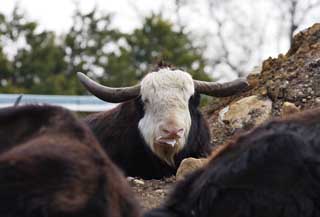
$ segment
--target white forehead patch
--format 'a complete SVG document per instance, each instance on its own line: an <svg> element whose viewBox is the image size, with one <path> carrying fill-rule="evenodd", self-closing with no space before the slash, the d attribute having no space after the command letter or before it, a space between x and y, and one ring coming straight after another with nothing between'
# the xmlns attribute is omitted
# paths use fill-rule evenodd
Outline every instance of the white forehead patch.
<svg viewBox="0 0 320 217"><path fill-rule="evenodd" d="M166 97L166 92L171 92L171 94L176 95L181 99L181 97L187 100L190 96L194 94L194 87L193 80L190 74L180 70L172 70L168 68L163 68L158 71L147 74L141 82L141 95L142 99L148 98L152 98L156 96L161 97L161 98Z"/></svg>

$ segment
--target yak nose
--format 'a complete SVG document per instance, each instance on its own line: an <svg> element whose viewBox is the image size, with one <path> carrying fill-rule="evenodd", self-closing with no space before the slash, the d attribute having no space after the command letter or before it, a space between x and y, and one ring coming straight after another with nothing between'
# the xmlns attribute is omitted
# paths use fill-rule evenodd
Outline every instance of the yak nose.
<svg viewBox="0 0 320 217"><path fill-rule="evenodd" d="M183 136L184 130L183 128L172 127L168 126L164 126L160 127L161 131L166 138L170 138L174 139L181 138Z"/></svg>

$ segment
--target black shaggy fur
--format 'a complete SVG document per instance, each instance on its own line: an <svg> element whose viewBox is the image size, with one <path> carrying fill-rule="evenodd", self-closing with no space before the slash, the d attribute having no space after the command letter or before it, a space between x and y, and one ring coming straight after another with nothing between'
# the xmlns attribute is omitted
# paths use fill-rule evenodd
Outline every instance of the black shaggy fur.
<svg viewBox="0 0 320 217"><path fill-rule="evenodd" d="M94 114L87 117L85 121L90 127L105 150L114 162L129 176L137 176L146 179L161 178L175 174L177 168L170 167L153 153L150 148L146 145L144 140L140 134L138 127L138 123L144 114L143 104L139 98L125 102L114 109L110 111ZM192 123L187 142L184 149L174 159L177 167L185 157L202 157L206 156L210 153L211 149L209 131L207 124L197 108L199 103L200 96L197 94L189 100L189 108L191 115Z"/></svg>
<svg viewBox="0 0 320 217"><path fill-rule="evenodd" d="M30 105L0 109L0 217L136 217L140 215L129 188L121 174L108 158L89 129L83 123L79 121L68 111L59 107Z"/></svg>
<svg viewBox="0 0 320 217"><path fill-rule="evenodd" d="M226 149L212 159L206 167L193 173L185 180L178 184L174 191L161 208L154 209L144 216L149 217L189 217L193 216L210 217L320 217L320 108L282 120L274 120L261 126L229 143Z"/></svg>

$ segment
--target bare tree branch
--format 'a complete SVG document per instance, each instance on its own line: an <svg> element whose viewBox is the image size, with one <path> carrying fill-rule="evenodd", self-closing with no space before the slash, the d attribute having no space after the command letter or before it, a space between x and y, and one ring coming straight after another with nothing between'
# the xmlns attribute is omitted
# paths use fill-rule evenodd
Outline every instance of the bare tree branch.
<svg viewBox="0 0 320 217"><path fill-rule="evenodd" d="M313 1L301 0L282 0L280 4L278 0L274 1L275 5L279 8L280 16L283 18L281 22L288 22L288 38L290 43L290 47L292 44L293 36L297 29L301 26L308 15L309 15L310 11L320 6L320 0Z"/></svg>

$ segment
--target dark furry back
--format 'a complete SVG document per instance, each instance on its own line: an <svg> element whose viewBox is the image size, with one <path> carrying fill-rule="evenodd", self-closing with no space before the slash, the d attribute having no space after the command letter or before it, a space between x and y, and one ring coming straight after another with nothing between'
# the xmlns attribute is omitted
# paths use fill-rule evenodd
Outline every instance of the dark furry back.
<svg viewBox="0 0 320 217"><path fill-rule="evenodd" d="M224 151L210 161L206 167L197 171L178 184L174 191L162 207L147 213L145 217L183 217L194 216L211 217L215 216L224 217L310 217L320 216L320 136L320 108L286 119L277 119L259 127L230 143Z"/></svg>
<svg viewBox="0 0 320 217"><path fill-rule="evenodd" d="M136 176L148 179L155 179L173 175L176 171L177 168L173 168L169 166L152 153L150 149L145 143L138 129L139 120L144 116L143 105L139 98L128 101L121 104L113 110L95 114L88 116L85 120L94 133L96 137L103 146L105 150L114 162L129 176ZM198 95L192 97L189 103L189 107L192 119L192 124L188 140L185 148L175 157L176 165L178 166L183 158L190 157L201 157L206 156L210 153L211 149L209 130L207 125L197 108L200 96Z"/></svg>
<svg viewBox="0 0 320 217"><path fill-rule="evenodd" d="M139 211L127 185L122 175L105 154L88 128L80 122L68 111L59 107L30 105L13 108L0 109L0 217L104 217L139 216Z"/></svg>

